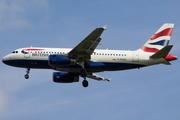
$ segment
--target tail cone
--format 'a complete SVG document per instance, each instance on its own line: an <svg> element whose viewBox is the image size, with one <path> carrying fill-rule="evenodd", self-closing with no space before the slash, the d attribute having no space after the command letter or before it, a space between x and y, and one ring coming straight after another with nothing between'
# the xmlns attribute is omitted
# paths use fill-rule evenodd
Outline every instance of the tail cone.
<svg viewBox="0 0 180 120"><path fill-rule="evenodd" d="M168 61L172 61L177 59L177 56L169 54L165 57L163 58Z"/></svg>

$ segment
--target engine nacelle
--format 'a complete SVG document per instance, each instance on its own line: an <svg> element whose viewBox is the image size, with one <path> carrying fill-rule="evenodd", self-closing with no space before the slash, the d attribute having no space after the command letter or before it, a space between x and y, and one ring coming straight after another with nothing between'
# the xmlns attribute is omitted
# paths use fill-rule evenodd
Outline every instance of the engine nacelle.
<svg viewBox="0 0 180 120"><path fill-rule="evenodd" d="M79 82L79 75L71 73L59 72L54 72L53 75L53 81L59 83L66 83Z"/></svg>
<svg viewBox="0 0 180 120"><path fill-rule="evenodd" d="M77 59L73 59L63 55L49 55L49 65L58 65L62 66L66 65L64 66L69 65L75 65L77 63L76 60Z"/></svg>

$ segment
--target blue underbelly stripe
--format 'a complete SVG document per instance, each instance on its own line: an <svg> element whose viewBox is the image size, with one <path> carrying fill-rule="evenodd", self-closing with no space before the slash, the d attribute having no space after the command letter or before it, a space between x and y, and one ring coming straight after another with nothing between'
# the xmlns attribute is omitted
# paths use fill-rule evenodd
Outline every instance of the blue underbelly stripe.
<svg viewBox="0 0 180 120"><path fill-rule="evenodd" d="M117 63L103 62L105 63L97 62L91 62L91 66L85 65L85 68L89 70L90 71L101 71L118 70L130 69L135 68L144 67L145 65L136 64L124 63ZM22 67L27 68L25 67L36 68L45 68L50 69L53 67L49 66L49 65L47 60L7 60L9 61L5 61L5 64L12 66L18 67ZM62 66L62 68L70 68L75 67L73 68L81 67L78 65L75 65L71 66Z"/></svg>

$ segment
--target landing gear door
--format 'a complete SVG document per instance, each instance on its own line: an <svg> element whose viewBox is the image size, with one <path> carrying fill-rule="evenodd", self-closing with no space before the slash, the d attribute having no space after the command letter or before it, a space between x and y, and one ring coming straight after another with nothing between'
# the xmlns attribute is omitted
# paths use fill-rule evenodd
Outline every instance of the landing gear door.
<svg viewBox="0 0 180 120"><path fill-rule="evenodd" d="M133 60L131 61L135 62L139 62L139 52L138 51L134 51L133 54Z"/></svg>
<svg viewBox="0 0 180 120"><path fill-rule="evenodd" d="M25 51L24 57L26 58L30 58L30 51L26 52Z"/></svg>

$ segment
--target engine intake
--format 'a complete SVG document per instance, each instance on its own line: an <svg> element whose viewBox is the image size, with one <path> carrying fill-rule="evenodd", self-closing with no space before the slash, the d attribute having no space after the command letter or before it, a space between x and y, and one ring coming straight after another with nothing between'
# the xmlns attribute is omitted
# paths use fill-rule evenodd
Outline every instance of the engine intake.
<svg viewBox="0 0 180 120"><path fill-rule="evenodd" d="M53 81L59 83L66 83L79 82L79 75L71 73L59 72L54 72L53 75Z"/></svg>
<svg viewBox="0 0 180 120"><path fill-rule="evenodd" d="M69 58L68 56L60 55L49 55L49 65L58 65L62 66L66 65L64 66L69 65L75 65L77 63L76 60L76 59Z"/></svg>

